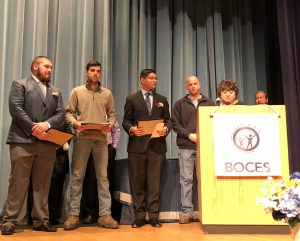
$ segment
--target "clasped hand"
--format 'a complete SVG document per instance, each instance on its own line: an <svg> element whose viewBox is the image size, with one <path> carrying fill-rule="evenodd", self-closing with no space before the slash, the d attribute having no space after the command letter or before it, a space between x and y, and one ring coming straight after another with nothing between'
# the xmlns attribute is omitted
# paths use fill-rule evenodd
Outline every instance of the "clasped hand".
<svg viewBox="0 0 300 241"><path fill-rule="evenodd" d="M49 126L47 122L40 122L38 123L34 123L33 127L32 128L32 135L38 138L39 139L44 140L47 135L46 131L49 129Z"/></svg>
<svg viewBox="0 0 300 241"><path fill-rule="evenodd" d="M189 136L189 140L196 143L198 139L197 134L195 133L191 133Z"/></svg>
<svg viewBox="0 0 300 241"><path fill-rule="evenodd" d="M136 136L142 136L144 135L144 131L143 127L141 127L133 126L130 130L130 132ZM167 135L167 127L163 127L162 129L158 129L157 131L158 135L162 137Z"/></svg>
<svg viewBox="0 0 300 241"><path fill-rule="evenodd" d="M167 135L167 129L168 131L167 127L163 127L162 129L158 129L157 132L159 135L160 136L162 137Z"/></svg>

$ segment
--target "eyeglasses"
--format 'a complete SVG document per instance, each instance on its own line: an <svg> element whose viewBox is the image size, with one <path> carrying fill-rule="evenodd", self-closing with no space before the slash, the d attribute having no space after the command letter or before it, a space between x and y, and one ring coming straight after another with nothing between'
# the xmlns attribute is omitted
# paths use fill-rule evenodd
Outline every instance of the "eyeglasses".
<svg viewBox="0 0 300 241"><path fill-rule="evenodd" d="M149 77L148 79L148 77L145 79L153 80L157 80L157 77Z"/></svg>

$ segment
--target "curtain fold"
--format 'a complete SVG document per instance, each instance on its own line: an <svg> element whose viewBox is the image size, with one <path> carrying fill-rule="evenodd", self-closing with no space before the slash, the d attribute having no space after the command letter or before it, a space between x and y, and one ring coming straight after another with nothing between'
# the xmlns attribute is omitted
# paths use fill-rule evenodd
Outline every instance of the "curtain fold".
<svg viewBox="0 0 300 241"><path fill-rule="evenodd" d="M281 56L282 71L283 85L282 83L284 100L286 105L287 117L287 129L289 148L289 152L290 170L291 172L300 170L300 165L299 161L300 155L300 141L299 137L300 133L300 125L299 127L300 119L300 2L296 0L285 1L283 0L277 0L278 22L280 52Z"/></svg>
<svg viewBox="0 0 300 241"><path fill-rule="evenodd" d="M84 82L85 78L85 64L92 59L98 59L102 64L102 84L112 90L115 99L118 121L122 122L124 104L127 96L139 90L140 86L139 79L140 70L144 68L155 68L158 76L157 91L167 97L171 106L180 98L186 94L185 80L188 75L197 75L202 83L202 93L210 98L216 99L216 89L220 81L225 78L236 79L240 88L239 98L249 104L254 104L254 94L258 86L266 86L268 79L257 78L268 74L266 56L258 53L266 51L264 30L258 36L253 30L265 27L267 21L253 21L253 9L262 6L264 10L267 0L255 1L247 0L243 1L231 0L225 1L215 0L69 0L1 0L0 5L0 83L1 88L0 105L0 153L3 158L0 161L0 173L1 177L0 188L0 214L5 201L10 167L8 148L5 142L10 122L8 107L8 92L12 80L30 75L30 64L35 55L47 55L54 61L53 83L61 89L65 105L72 88ZM177 157L176 135L172 131L168 137L168 158ZM122 131L120 147L116 158L126 158L127 135ZM256 68L258 62L261 68Z"/></svg>

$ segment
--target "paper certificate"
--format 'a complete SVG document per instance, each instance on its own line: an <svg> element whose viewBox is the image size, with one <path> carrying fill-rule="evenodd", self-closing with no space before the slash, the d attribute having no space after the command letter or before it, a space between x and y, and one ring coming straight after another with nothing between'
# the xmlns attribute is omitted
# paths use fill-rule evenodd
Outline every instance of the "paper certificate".
<svg viewBox="0 0 300 241"><path fill-rule="evenodd" d="M160 120L154 120L140 121L138 122L138 126L139 128L143 128L144 132L144 135L152 135L151 138L159 137L158 133L157 135L157 130L162 128L164 126L163 119L158 119Z"/></svg>
<svg viewBox="0 0 300 241"><path fill-rule="evenodd" d="M158 130L159 130L163 129L164 125L164 123L157 123L155 126L153 131L151 135L151 138L159 138L160 136L157 131Z"/></svg>
<svg viewBox="0 0 300 241"><path fill-rule="evenodd" d="M54 129L50 129L46 132L47 134L43 139L43 140L51 142L57 144L61 146L74 137L74 134L64 132Z"/></svg>
<svg viewBox="0 0 300 241"><path fill-rule="evenodd" d="M86 129L97 130L101 130L105 127L107 127L111 124L107 123L81 123Z"/></svg>

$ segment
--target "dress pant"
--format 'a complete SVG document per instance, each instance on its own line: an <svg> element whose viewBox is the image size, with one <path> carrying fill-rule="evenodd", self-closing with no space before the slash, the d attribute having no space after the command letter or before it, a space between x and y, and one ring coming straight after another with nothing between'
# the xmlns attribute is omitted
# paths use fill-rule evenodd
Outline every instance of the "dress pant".
<svg viewBox="0 0 300 241"><path fill-rule="evenodd" d="M145 153L137 153L129 152L129 171L131 186L131 190L133 199L135 219L145 219L146 212L148 212L149 220L155 220L159 218L160 187L161 174L166 162L166 153L158 153L154 151L151 145L151 140L147 150Z"/></svg>
<svg viewBox="0 0 300 241"><path fill-rule="evenodd" d="M108 156L109 160L108 165L108 177L110 184L110 191L112 198L111 212L112 216L116 221L120 222L122 210L122 205L119 201L114 198L114 191L116 191L116 187L117 185L116 180L119 180L115 173L116 167L115 169L116 163L115 158L116 154L116 150L112 145L108 145Z"/></svg>
<svg viewBox="0 0 300 241"><path fill-rule="evenodd" d="M9 181L8 193L5 211L5 215L3 219L4 222L8 221L17 224L21 212L27 195L30 179L32 180L33 200L32 218L34 224L38 226L49 221L48 202L48 196L50 185L52 172L55 160L56 148L54 145L42 142L36 142L38 143L24 144L10 144L11 170Z"/></svg>
<svg viewBox="0 0 300 241"><path fill-rule="evenodd" d="M51 180L50 188L48 197L49 215L49 224L56 225L60 223L61 214L63 201L63 189L66 175L69 171L69 162L68 151L64 151L62 147L59 147L56 152L56 158L52 175ZM33 204L32 182L31 180L28 191L27 206L27 222L30 226L33 223L31 215Z"/></svg>
<svg viewBox="0 0 300 241"><path fill-rule="evenodd" d="M54 225L60 223L61 213L62 213L63 199L63 189L66 175L69 173L69 161L68 152L63 150L62 148L59 148L56 153L56 160L53 173L52 175L50 188L48 200L49 206L49 222Z"/></svg>

